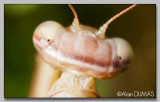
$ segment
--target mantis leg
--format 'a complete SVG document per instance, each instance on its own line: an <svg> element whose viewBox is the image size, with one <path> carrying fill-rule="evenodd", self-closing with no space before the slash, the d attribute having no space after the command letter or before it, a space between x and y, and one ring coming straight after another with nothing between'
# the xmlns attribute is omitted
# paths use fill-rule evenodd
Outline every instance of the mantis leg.
<svg viewBox="0 0 160 102"><path fill-rule="evenodd" d="M30 92L29 97L47 97L48 92L52 85L60 76L60 71L59 71L56 69L55 69L45 62L44 61L37 53L36 58L36 65L33 78L32 81L31 88Z"/></svg>

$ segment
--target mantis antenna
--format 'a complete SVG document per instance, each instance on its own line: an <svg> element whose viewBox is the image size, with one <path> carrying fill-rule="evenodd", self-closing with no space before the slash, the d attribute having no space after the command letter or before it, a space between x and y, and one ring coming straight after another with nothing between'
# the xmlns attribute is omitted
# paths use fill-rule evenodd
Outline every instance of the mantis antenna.
<svg viewBox="0 0 160 102"><path fill-rule="evenodd" d="M71 30L75 32L76 30L80 29L79 24L78 16L74 8L71 4L68 4L68 5L72 11L75 17L73 21L71 26Z"/></svg>
<svg viewBox="0 0 160 102"><path fill-rule="evenodd" d="M139 4L135 4L122 11L116 15L114 16L110 19L104 24L102 25L96 33L99 38L102 39L106 38L105 35L106 29L107 29L109 24L117 18L119 17L133 8Z"/></svg>

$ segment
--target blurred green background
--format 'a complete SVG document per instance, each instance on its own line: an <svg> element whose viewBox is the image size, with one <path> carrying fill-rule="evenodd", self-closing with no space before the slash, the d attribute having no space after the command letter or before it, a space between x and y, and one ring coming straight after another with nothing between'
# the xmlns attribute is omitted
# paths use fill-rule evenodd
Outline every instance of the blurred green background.
<svg viewBox="0 0 160 102"><path fill-rule="evenodd" d="M34 62L36 51L33 45L32 38L33 32L37 25L44 21L49 20L53 20L58 22L64 26L68 26L72 23L73 19L73 14L68 6L63 4L61 5L50 5L52 4L44 5L29 5L5 4L4 9L4 49L5 53L4 58L5 63L4 70L4 89L5 87L4 93L6 98L11 97L28 97L31 82L33 74L34 66L35 60ZM106 33L107 37L121 37L129 41L133 48L135 56L133 61L127 70L119 75L112 79L106 80L96 80L97 89L101 97L117 97L117 92L120 91L132 92L135 91L154 91L154 95L156 95L156 33L156 5L140 5L120 17L110 24L108 29ZM120 5L116 4L112 5L103 4L95 5L79 5L73 5L78 13L79 20L81 24L87 25L98 28L113 16L131 5Z"/></svg>

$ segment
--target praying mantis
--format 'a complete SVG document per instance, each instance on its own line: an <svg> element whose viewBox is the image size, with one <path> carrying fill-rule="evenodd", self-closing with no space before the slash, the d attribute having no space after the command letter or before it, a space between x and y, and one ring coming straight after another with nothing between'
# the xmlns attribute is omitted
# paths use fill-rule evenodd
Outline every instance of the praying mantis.
<svg viewBox="0 0 160 102"><path fill-rule="evenodd" d="M99 97L98 93L97 93L95 84L94 79L109 79L114 77L122 71L124 66L128 65L132 61L133 55L133 50L130 44L125 40L121 38L108 38L104 35L109 24L117 18L127 12L133 8L138 5L133 5L122 11L110 19L98 29L88 26L80 24L79 23L78 15L72 5L69 4L69 6L72 11L74 15L74 19L70 27L64 27L56 21L46 21L40 24L35 30L33 36L33 42L35 47L42 59L44 64L45 62L47 66L53 67L54 70L58 69L63 73L51 86L44 97L81 97L85 98L94 97ZM51 72L52 77L57 74ZM60 72L55 72L58 73Z"/></svg>

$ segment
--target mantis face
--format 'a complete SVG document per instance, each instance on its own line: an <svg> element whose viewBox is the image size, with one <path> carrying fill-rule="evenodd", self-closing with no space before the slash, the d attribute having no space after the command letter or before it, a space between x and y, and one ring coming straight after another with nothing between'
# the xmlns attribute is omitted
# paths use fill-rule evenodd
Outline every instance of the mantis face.
<svg viewBox="0 0 160 102"><path fill-rule="evenodd" d="M132 48L129 43L125 40L120 38L107 38L103 35L105 35L105 31L111 21L110 20L106 23L98 30L95 28L83 25L79 25L79 23L77 15L75 11L71 5L70 6L75 16L75 18L71 26L65 28L60 24L54 21L48 21L44 22L37 27L35 31L33 36L33 40L35 47L39 53L48 64L63 71L69 71L76 70L84 73L89 76L100 79L104 79L111 78L117 75L122 69L122 67L128 65L131 61L133 57L133 53ZM135 6L135 4L128 8L125 10L129 10ZM123 10L120 14L122 14L127 11ZM113 16L112 20L116 18L114 17ZM118 18L120 15L119 16L116 15Z"/></svg>

